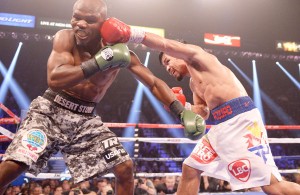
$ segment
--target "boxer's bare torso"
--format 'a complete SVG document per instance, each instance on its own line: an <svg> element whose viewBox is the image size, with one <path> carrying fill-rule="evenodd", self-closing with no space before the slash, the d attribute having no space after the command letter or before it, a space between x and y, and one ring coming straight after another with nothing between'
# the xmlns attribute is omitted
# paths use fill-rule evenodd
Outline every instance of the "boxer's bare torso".
<svg viewBox="0 0 300 195"><path fill-rule="evenodd" d="M95 102L99 102L103 97L117 75L120 69L116 68L111 69L103 72L99 72L87 79L83 79L77 80L69 76L68 69L69 66L78 66L78 69L80 69L80 64L84 61L91 59L97 52L101 47L101 41L96 39L98 44L88 45L82 46L77 44L72 30L63 30L58 32L55 36L53 50L50 57L48 61L48 78L55 78L57 82L63 82L67 87L67 83L72 83L77 81L78 83L72 86L64 88L64 91L72 96L86 101ZM82 70L78 72L74 72L74 76L77 74L82 74ZM64 42L60 42L63 38ZM57 77L61 77L61 79L57 79Z"/></svg>

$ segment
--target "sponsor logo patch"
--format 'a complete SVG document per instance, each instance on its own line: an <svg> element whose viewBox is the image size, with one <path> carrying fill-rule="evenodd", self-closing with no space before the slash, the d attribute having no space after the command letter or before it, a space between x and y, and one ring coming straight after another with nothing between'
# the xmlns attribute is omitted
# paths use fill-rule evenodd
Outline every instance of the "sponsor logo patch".
<svg viewBox="0 0 300 195"><path fill-rule="evenodd" d="M122 156L125 156L127 153L124 148L123 148L119 147L121 148L116 148L116 150L108 150L104 152L104 158L107 163L109 163L117 159Z"/></svg>
<svg viewBox="0 0 300 195"><path fill-rule="evenodd" d="M111 48L107 47L108 48L103 49L100 54L105 61L111 61L113 58L113 50Z"/></svg>
<svg viewBox="0 0 300 195"><path fill-rule="evenodd" d="M19 154L20 154L29 158L35 162L36 162L39 156L39 155L27 149L23 148L18 148L16 152Z"/></svg>
<svg viewBox="0 0 300 195"><path fill-rule="evenodd" d="M229 172L237 179L243 182L247 182L250 176L251 172L251 168L250 161L247 159L241 159L236 161L235 161L229 164L228 167Z"/></svg>
<svg viewBox="0 0 300 195"><path fill-rule="evenodd" d="M47 144L47 139L46 135L43 131L36 129L31 129L23 135L22 140L22 145L27 149L30 151L35 152L33 153L38 153L42 152L45 148Z"/></svg>
<svg viewBox="0 0 300 195"><path fill-rule="evenodd" d="M212 147L207 139L201 139L199 143L197 145L193 151L191 155L192 158L199 162L203 164L207 164L211 162L218 156L217 154Z"/></svg>
<svg viewBox="0 0 300 195"><path fill-rule="evenodd" d="M103 146L105 150L112 147L119 145L119 142L117 138L116 137L112 137L107 139L106 139L101 142L101 143Z"/></svg>
<svg viewBox="0 0 300 195"><path fill-rule="evenodd" d="M35 16L31 15L12 14L10 13L1 13L0 11L0 25L15 26L19 27L34 28L35 26Z"/></svg>
<svg viewBox="0 0 300 195"><path fill-rule="evenodd" d="M240 47L241 41L240 43L241 38L239 36L227 35L219 34L205 33L204 36L204 42L207 44L219 45L223 46Z"/></svg>

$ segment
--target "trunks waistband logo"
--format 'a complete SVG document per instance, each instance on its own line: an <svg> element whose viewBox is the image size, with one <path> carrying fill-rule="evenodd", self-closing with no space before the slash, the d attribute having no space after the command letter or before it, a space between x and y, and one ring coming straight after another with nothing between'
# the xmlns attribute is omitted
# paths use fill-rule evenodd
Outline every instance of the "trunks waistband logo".
<svg viewBox="0 0 300 195"><path fill-rule="evenodd" d="M232 114L233 113L232 109L230 105L228 105L226 106L221 108L217 110L212 113L215 120L219 120L222 119L227 116Z"/></svg>
<svg viewBox="0 0 300 195"><path fill-rule="evenodd" d="M54 103L55 102L65 108L72 111L80 113L92 113L94 109L94 107L92 106L86 106L75 103L66 99L59 95L56 95L54 99Z"/></svg>

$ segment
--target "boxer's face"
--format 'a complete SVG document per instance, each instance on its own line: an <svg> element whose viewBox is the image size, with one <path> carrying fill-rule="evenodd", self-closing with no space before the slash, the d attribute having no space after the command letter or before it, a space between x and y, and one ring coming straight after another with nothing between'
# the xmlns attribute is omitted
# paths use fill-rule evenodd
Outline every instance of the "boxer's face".
<svg viewBox="0 0 300 195"><path fill-rule="evenodd" d="M81 3L80 1L74 5L72 19L71 18L71 23L73 30L75 34L76 43L79 45L84 46L88 45L90 43L101 40L100 39L100 35L99 30L101 26L104 21L104 19L101 15L99 9L94 8L95 6L87 1L87 3Z"/></svg>
<svg viewBox="0 0 300 195"><path fill-rule="evenodd" d="M162 59L162 64L166 69L168 73L174 77L179 81L181 81L186 74L187 73L186 64L183 60L175 58L166 54L163 54Z"/></svg>

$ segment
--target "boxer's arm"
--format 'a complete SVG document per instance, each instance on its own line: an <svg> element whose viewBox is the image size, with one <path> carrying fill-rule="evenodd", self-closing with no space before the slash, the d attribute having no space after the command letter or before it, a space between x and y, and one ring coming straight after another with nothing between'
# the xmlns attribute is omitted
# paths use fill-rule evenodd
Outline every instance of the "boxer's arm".
<svg viewBox="0 0 300 195"><path fill-rule="evenodd" d="M149 69L142 64L136 55L132 52L130 52L131 54L131 62L127 69L132 73L134 77L145 85L159 101L165 105L169 106L172 102L176 100L176 98L174 94L167 84L163 81L155 76L153 74Z"/></svg>
<svg viewBox="0 0 300 195"><path fill-rule="evenodd" d="M189 85L191 90L193 93L193 100L192 111L200 115L201 115L202 119L203 117L206 121L209 117L210 112L208 107L205 101L199 96L197 94L195 91L194 84L192 79L191 77Z"/></svg>
<svg viewBox="0 0 300 195"><path fill-rule="evenodd" d="M184 44L180 42L175 40L167 39L158 35L148 32L144 32L143 30L130 26L123 22L115 18L108 18L103 24L100 30L102 37L106 43L112 43L110 44L119 43L141 43L145 45L150 48L161 51L170 55L176 58L183 59L193 66L204 66L209 67L216 64L221 64L215 56L208 53L204 51L201 47L194 45L188 44Z"/></svg>
<svg viewBox="0 0 300 195"><path fill-rule="evenodd" d="M194 66L197 65L211 67L213 64L220 63L217 58L213 55L205 51L200 47L195 45L189 44L185 44L175 40L168 39L152 33L148 32L145 33L145 37L141 43L150 48L161 51L171 56L185 60L185 61Z"/></svg>
<svg viewBox="0 0 300 195"><path fill-rule="evenodd" d="M74 39L71 33L66 30L61 31L57 32L53 40L53 47L47 63L47 76L48 86L54 90L60 90L68 88L73 86L81 82L84 78L83 72L80 66L74 66L74 60L73 56L71 52L74 44Z"/></svg>
<svg viewBox="0 0 300 195"><path fill-rule="evenodd" d="M207 106L205 101L194 93L193 94L193 101L194 105L192 105L192 111L198 114L205 120L207 120L209 117L210 112L208 106Z"/></svg>

